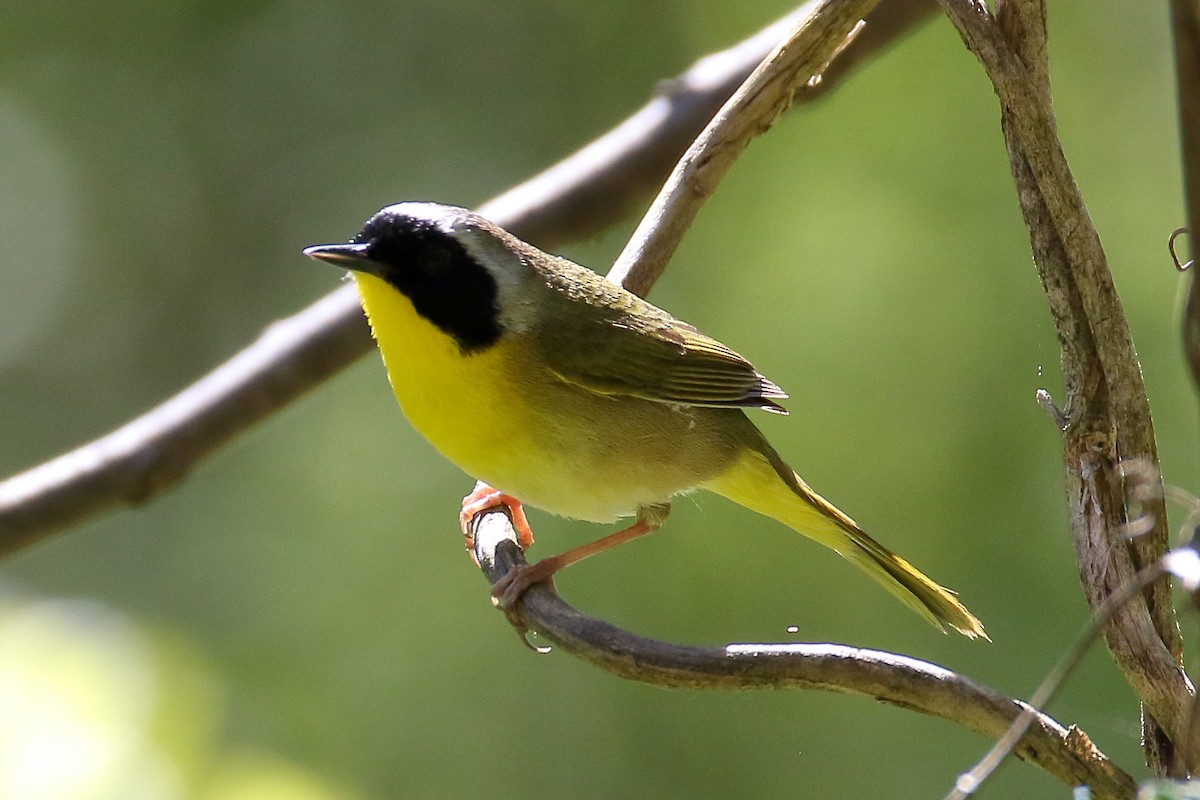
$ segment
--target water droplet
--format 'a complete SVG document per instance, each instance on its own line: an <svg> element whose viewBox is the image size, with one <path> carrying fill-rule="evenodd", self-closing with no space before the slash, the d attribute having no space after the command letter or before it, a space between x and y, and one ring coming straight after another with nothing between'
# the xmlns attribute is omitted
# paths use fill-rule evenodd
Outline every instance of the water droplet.
<svg viewBox="0 0 1200 800"><path fill-rule="evenodd" d="M540 634L535 630L532 629L524 631L522 635L525 642L532 650L541 655L549 654L553 649L549 644L545 644L546 638Z"/></svg>

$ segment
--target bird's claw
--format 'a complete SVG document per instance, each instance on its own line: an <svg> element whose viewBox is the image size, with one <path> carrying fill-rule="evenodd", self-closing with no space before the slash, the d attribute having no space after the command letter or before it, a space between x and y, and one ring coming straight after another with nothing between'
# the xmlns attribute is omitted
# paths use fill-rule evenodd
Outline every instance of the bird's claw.
<svg viewBox="0 0 1200 800"><path fill-rule="evenodd" d="M534 537L520 501L481 482L476 485L471 493L463 498L460 513L460 528L464 536L464 543L473 560L478 564L474 549L473 521L476 516L490 510L501 508L507 509L517 536L517 544L524 551L533 544Z"/></svg>
<svg viewBox="0 0 1200 800"><path fill-rule="evenodd" d="M515 565L493 585L491 596L492 604L504 612L507 620L527 647L541 654L549 652L551 648L535 646L529 639L529 629L519 608L522 595L534 583L547 583L554 590L552 575L554 570L547 570L543 562L538 562L532 565Z"/></svg>

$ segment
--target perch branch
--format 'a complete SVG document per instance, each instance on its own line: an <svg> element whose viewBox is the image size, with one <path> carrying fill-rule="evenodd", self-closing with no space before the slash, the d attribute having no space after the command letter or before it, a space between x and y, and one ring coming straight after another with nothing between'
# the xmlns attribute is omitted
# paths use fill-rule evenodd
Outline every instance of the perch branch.
<svg viewBox="0 0 1200 800"><path fill-rule="evenodd" d="M991 739L999 738L1028 706L944 668L904 656L834 644L732 644L725 647L688 647L643 638L582 613L565 603L547 584L537 584L527 590L514 611L525 625L556 646L622 678L669 687L709 689L796 688L854 694L951 721ZM1135 781L1107 758L1079 728L1063 726L1045 714L1030 710L1032 722L1013 750L1018 757L1040 767L1068 786L1089 785L1095 799L1129 800L1136 793ZM525 563L509 519L503 509L477 516L474 529L475 555L493 585L515 565Z"/></svg>
<svg viewBox="0 0 1200 800"><path fill-rule="evenodd" d="M1051 108L1045 49L1045 14L1040 0L1003 3L998 22L982 3L969 0L939 0L969 48L979 58L1001 102L1002 124L1019 200L1030 235L1035 259L1061 343L1066 396L1063 436L1065 471L1078 564L1085 594L1094 613L1142 569L1157 562L1166 551L1169 538L1164 504L1159 500L1153 509L1153 528L1130 542L1123 534L1126 511L1118 465L1123 458L1158 464L1151 417L1136 353L1100 242L1058 140ZM1146 745L1150 764L1160 771L1171 754L1160 752L1183 733L1193 690L1180 664L1181 644L1165 577L1153 583L1138 601L1126 604L1105 629L1106 645L1148 713Z"/></svg>
<svg viewBox="0 0 1200 800"><path fill-rule="evenodd" d="M818 689L859 694L954 721L991 738L1010 737L1009 750L1036 763L1071 786L1088 784L1094 797L1132 797L1136 789L1133 780L1110 763L1080 731L1066 729L1032 707L999 694L940 667L901 656L832 644L743 644L717 648L691 648L645 639L579 612L564 603L549 584L533 586L509 612L520 632L532 627L546 640L621 677L661 685L696 689L764 687ZM711 195L722 175L756 134L765 131L789 101L798 84L807 81L851 31L862 9L832 0L816 13L811 28L798 27L732 97L685 155L609 275L644 294L657 277L704 200ZM493 585L524 559L506 510L477 516L473 528L476 560ZM823 45L807 45L814 29ZM832 10L827 24L821 14Z"/></svg>
<svg viewBox="0 0 1200 800"><path fill-rule="evenodd" d="M187 389L115 431L52 460L0 482L0 554L11 553L57 531L118 506L142 504L181 481L202 459L369 351L371 346L354 291L347 285L291 317L269 326L257 341ZM689 70L669 82L639 111L605 135L549 169L482 206L479 211L519 235L545 247L604 228L656 187L704 124L793 24L812 10L807 5L737 45L697 61ZM871 26L826 73L824 86L804 93L801 102L816 96L838 78L928 17L935 7L927 0L893 0L870 15Z"/></svg>

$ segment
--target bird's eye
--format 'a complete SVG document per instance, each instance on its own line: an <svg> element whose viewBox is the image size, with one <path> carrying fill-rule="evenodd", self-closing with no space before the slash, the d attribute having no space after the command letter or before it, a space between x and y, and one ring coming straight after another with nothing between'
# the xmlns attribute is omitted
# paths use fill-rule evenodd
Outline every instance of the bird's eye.
<svg viewBox="0 0 1200 800"><path fill-rule="evenodd" d="M447 270L452 260L452 256L445 248L438 246L430 246L423 249L418 257L418 264L421 270L428 274L439 274Z"/></svg>

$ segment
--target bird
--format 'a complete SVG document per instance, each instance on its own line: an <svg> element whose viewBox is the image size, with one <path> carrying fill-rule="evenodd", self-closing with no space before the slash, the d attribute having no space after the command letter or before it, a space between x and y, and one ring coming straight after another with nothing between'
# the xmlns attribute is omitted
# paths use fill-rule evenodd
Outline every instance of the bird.
<svg viewBox="0 0 1200 800"><path fill-rule="evenodd" d="M442 455L482 483L464 499L460 519L469 542L469 520L480 511L508 506L523 549L534 542L521 504L576 520L605 523L634 515L632 525L593 542L514 568L493 587L493 602L510 610L528 586L551 579L563 567L658 529L667 519L673 497L704 489L778 521L840 554L936 628L948 626L970 638L988 638L980 621L948 590L866 534L852 519L810 488L773 448L745 411L755 409L784 414L785 392L737 352L591 270L528 244L484 217L460 207L431 202L401 202L377 211L348 243L308 246L304 255L350 271L396 398L407 419Z"/></svg>

